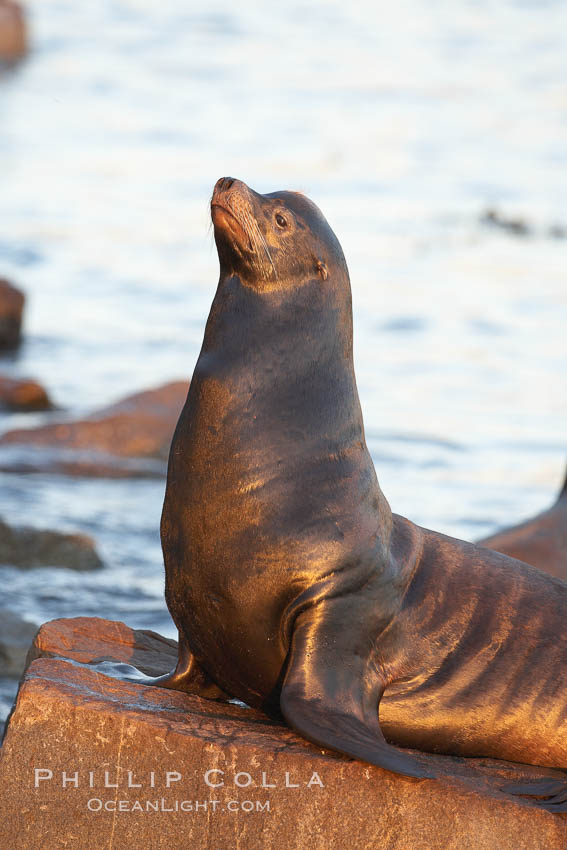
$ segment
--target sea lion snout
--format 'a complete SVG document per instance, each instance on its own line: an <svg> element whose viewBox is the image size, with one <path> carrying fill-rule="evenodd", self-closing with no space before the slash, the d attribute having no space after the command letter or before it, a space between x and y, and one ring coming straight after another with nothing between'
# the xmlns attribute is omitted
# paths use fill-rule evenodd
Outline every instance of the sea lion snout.
<svg viewBox="0 0 567 850"><path fill-rule="evenodd" d="M260 226L263 216L262 210L265 205L272 206L271 202L248 187L243 181L230 177L224 177L219 179L215 185L211 201L211 214L221 267L224 272L237 272L243 277L251 277L263 279L277 278L276 272L264 230L265 222Z"/></svg>
<svg viewBox="0 0 567 850"><path fill-rule="evenodd" d="M232 177L222 177L215 184L211 201L211 206L219 204L227 204L229 208L234 209L238 207L238 202L244 200L248 201L250 194L250 189L244 182Z"/></svg>
<svg viewBox="0 0 567 850"><path fill-rule="evenodd" d="M211 200L211 213L214 225L217 226L216 216L219 209L229 214L236 219L241 226L246 219L250 217L252 213L251 206L251 190L244 182L231 177L223 177L216 182Z"/></svg>
<svg viewBox="0 0 567 850"><path fill-rule="evenodd" d="M244 183L231 177L223 177L216 182L211 200L211 216L218 245L219 240L224 243L232 250L236 249L238 253L254 251L254 246L250 234L248 223L251 217L250 191Z"/></svg>

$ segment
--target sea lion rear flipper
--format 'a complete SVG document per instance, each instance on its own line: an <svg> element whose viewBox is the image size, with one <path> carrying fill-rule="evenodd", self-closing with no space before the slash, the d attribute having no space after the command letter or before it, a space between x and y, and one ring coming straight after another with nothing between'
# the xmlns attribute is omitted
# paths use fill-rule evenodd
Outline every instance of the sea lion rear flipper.
<svg viewBox="0 0 567 850"><path fill-rule="evenodd" d="M385 687L379 671L368 663L368 647L353 646L352 641L359 632L348 627L356 617L356 611L345 612L345 621L328 616L323 603L299 615L295 623L287 670L280 697L280 706L285 719L303 736L322 747L328 747L403 775L421 778L434 778L435 774L427 765L427 756L420 758L389 745L382 734L378 718L378 704Z"/></svg>
<svg viewBox="0 0 567 850"><path fill-rule="evenodd" d="M502 787L501 790L514 796L532 796L540 798L532 801L533 805L551 812L556 813L567 812L567 779L550 780L548 779L542 779L529 782L508 784Z"/></svg>
<svg viewBox="0 0 567 850"><path fill-rule="evenodd" d="M229 696L214 683L196 660L183 636L179 632L178 659L175 669L171 672L153 680L152 684L160 687L177 690L196 695L209 699L228 700Z"/></svg>

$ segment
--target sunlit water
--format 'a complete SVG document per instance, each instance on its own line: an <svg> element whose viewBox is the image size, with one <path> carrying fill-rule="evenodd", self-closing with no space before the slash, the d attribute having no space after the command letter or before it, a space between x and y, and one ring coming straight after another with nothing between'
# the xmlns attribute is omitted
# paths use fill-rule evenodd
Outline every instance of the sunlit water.
<svg viewBox="0 0 567 850"><path fill-rule="evenodd" d="M216 178L228 174L242 178L260 192L290 187L303 190L320 205L341 240L350 268L354 299L356 368L368 439L382 486L394 509L424 525L470 539L546 507L554 497L567 461L567 241L549 236L552 225L567 223L567 2L490 2L313 3L209 2L204 12L185 2L29 0L34 50L25 65L0 79L0 274L11 277L29 293L25 346L17 357L0 362L0 371L41 378L61 406L78 415L130 392L192 373L217 278L217 261L208 221L208 200ZM2 570L3 604L37 622L58 616L97 615L175 634L164 604L158 529L164 482L87 481L53 476L3 476L0 512L10 522L90 532L96 539L107 567L89 575L54 569ZM481 214L492 205L508 216L525 217L534 232L525 240L480 224ZM3 416L2 428L23 424L23 416Z"/></svg>

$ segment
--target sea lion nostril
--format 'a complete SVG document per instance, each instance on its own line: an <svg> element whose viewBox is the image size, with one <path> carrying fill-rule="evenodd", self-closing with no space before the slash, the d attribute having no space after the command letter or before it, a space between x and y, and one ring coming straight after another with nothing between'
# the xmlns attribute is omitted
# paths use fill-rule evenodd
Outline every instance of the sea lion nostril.
<svg viewBox="0 0 567 850"><path fill-rule="evenodd" d="M214 193L225 191L231 188L235 181L233 177L221 177L216 183L214 189Z"/></svg>

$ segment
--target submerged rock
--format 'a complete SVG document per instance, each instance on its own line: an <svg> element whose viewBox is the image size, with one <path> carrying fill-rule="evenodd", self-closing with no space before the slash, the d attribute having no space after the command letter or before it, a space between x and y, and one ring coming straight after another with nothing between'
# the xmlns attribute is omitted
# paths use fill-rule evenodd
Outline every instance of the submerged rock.
<svg viewBox="0 0 567 850"><path fill-rule="evenodd" d="M0 0L0 63L11 65L23 57L27 52L27 30L24 12L20 4L11 0Z"/></svg>
<svg viewBox="0 0 567 850"><path fill-rule="evenodd" d="M9 431L0 437L0 447L34 447L34 453L13 452L8 456L4 451L0 457L0 469L22 472L46 471L80 475L120 477L164 475L171 439L188 391L187 381L170 382L158 388L129 396L80 420L56 422L30 429L20 429Z"/></svg>
<svg viewBox="0 0 567 850"><path fill-rule="evenodd" d="M5 279L0 279L0 350L5 349L12 349L18 346L21 340L21 329L25 297L21 291L16 288ZM0 0L0 31L1 29L1 17L3 5Z"/></svg>
<svg viewBox="0 0 567 850"><path fill-rule="evenodd" d="M8 565L20 568L48 567L63 567L83 571L100 568L103 563L96 550L94 542L87 534L69 534L53 531L41 530L29 527L10 527L0 519L0 565Z"/></svg>
<svg viewBox="0 0 567 850"><path fill-rule="evenodd" d="M29 648L38 630L38 626L24 619L7 609L0 609L0 676L10 678L19 678L24 669Z"/></svg>
<svg viewBox="0 0 567 850"><path fill-rule="evenodd" d="M526 236L531 235L532 231L531 227L523 218L506 216L495 209L491 208L485 210L481 217L481 223L490 226L506 231L511 234L518 236Z"/></svg>
<svg viewBox="0 0 567 850"><path fill-rule="evenodd" d="M19 412L31 412L51 409L53 405L45 389L36 381L29 379L16 379L0 375L0 409Z"/></svg>
<svg viewBox="0 0 567 850"><path fill-rule="evenodd" d="M123 458L94 451L66 450L20 446L4 447L0 446L0 471L19 474L32 474L40 472L44 474L61 474L73 476L114 479L149 478L164 478L167 466L165 460L150 458Z"/></svg>
<svg viewBox="0 0 567 850"><path fill-rule="evenodd" d="M34 850L39 846L54 847L80 842L83 847L235 847L257 848L281 846L313 850L349 847L397 850L482 848L486 850L561 850L567 842L567 821L502 795L498 786L523 777L558 776L558 771L524 767L488 760L430 756L439 779L422 781L406 778L313 746L283 724L251 709L145 685L115 680L63 658L98 661L100 654L120 662L132 662L140 651L139 634L121 623L83 618L44 624L36 640L8 727L0 756L0 783L3 790L3 817L0 823L0 846ZM151 666L159 673L171 667L171 646L161 664L154 658ZM159 636L153 635L152 644L159 656Z"/></svg>
<svg viewBox="0 0 567 850"><path fill-rule="evenodd" d="M522 217L516 217L505 214L494 208L488 208L480 215L480 221L483 225L502 230L514 236L522 237L526 237L538 235L554 239L563 239L567 238L567 227L557 222L545 227L537 227Z"/></svg>

